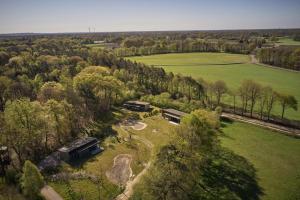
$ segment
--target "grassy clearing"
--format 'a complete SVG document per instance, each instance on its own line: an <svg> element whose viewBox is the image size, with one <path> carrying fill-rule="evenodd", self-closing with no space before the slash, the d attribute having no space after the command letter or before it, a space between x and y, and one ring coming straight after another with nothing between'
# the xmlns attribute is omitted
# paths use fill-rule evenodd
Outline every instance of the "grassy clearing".
<svg viewBox="0 0 300 200"><path fill-rule="evenodd" d="M294 95L299 102L300 100L300 92L299 88L300 84L300 73L265 67L253 64L251 64L249 56L245 55L220 53L184 53L182 54L169 54L135 57L131 57L128 59L152 65L162 66L166 71L171 72L178 73L196 78L202 78L208 81L224 80L231 89L237 89L243 80L248 79L252 79L264 85L271 85L276 91ZM297 111L287 110L286 117L293 119L300 119L300 109ZM273 113L279 116L281 111L280 106L276 106ZM226 102L231 102L231 99L226 98ZM237 63L243 63L241 64L235 64Z"/></svg>
<svg viewBox="0 0 300 200"><path fill-rule="evenodd" d="M172 132L170 132L171 128L175 126L158 116L154 116L142 120L148 125L144 130L137 131L130 128L126 131L118 125L113 126L113 129L117 131L120 143L115 137L108 137L103 144L105 150L100 154L88 160L78 167L72 167L68 165L65 167L72 171L84 170L85 171L103 178L105 189L101 187L100 197L103 199L114 199L123 189L113 184L106 178L105 172L113 166L113 161L114 157L120 154L131 154L133 157L131 167L135 176L142 171L146 163L153 158L153 157L162 145L167 143L171 137ZM99 199L99 193L96 184L86 178L82 180L71 180L70 184L75 191L84 195L86 199L93 200ZM61 182L51 182L50 184L64 199L69 200L71 199L68 193L68 188L66 184ZM153 144L153 149L149 149L142 141L135 140L133 139L126 142L124 139L129 137L129 135L135 135L141 138L145 139ZM141 117L144 113L140 113Z"/></svg>
<svg viewBox="0 0 300 200"><path fill-rule="evenodd" d="M300 199L300 190L299 192L300 184L300 140L275 132L248 124L237 122L225 123L225 127L223 128L224 134L221 138L222 145L232 150L236 153L244 157L253 164L257 171L259 185L263 188L265 194L262 199L267 200L282 199L280 200L289 199Z"/></svg>
<svg viewBox="0 0 300 200"><path fill-rule="evenodd" d="M299 46L298 45L300 46L300 41L296 41L291 38L287 37L280 37L278 41L277 40L276 44L281 45L295 45Z"/></svg>
<svg viewBox="0 0 300 200"><path fill-rule="evenodd" d="M102 43L98 44L88 44L84 46L90 47L96 49L104 49L105 48L105 44Z"/></svg>

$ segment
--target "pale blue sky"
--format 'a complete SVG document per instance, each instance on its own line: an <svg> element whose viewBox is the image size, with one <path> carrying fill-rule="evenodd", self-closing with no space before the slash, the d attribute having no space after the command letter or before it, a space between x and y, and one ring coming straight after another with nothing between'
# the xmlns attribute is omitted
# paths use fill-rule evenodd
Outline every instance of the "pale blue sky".
<svg viewBox="0 0 300 200"><path fill-rule="evenodd" d="M87 32L89 27L94 27L97 32L116 31L141 31L174 30L201 30L224 29L246 29L279 28L300 28L300 0L251 0L247 1L243 0L175 0L46 0L0 0L0 33L35 32Z"/></svg>

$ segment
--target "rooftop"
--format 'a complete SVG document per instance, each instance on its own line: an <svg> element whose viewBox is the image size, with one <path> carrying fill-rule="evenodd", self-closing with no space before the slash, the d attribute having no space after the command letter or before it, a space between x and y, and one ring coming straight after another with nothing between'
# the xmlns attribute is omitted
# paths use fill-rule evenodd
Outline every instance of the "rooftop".
<svg viewBox="0 0 300 200"><path fill-rule="evenodd" d="M188 113L183 112L173 109L163 109L164 112L166 112L179 116L183 116L187 114Z"/></svg>
<svg viewBox="0 0 300 200"><path fill-rule="evenodd" d="M63 147L59 149L59 151L64 152L70 152L85 145L92 143L98 143L98 140L96 138L92 137L84 137L86 138L81 138L74 141Z"/></svg>
<svg viewBox="0 0 300 200"><path fill-rule="evenodd" d="M150 105L150 103L141 101L128 101L125 103L133 104L146 105Z"/></svg>

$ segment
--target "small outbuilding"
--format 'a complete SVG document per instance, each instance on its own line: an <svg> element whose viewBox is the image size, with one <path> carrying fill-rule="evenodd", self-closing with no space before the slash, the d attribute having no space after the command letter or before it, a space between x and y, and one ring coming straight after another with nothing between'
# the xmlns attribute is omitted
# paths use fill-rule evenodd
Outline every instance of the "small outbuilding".
<svg viewBox="0 0 300 200"><path fill-rule="evenodd" d="M139 111L148 111L150 108L150 103L141 101L128 101L124 103L123 106L128 109L130 110Z"/></svg>
<svg viewBox="0 0 300 200"><path fill-rule="evenodd" d="M182 117L188 113L186 113L173 109L162 109L161 112L162 112L162 116L166 119L172 122L174 122L179 124L181 120Z"/></svg>
<svg viewBox="0 0 300 200"><path fill-rule="evenodd" d="M76 140L68 145L67 145L63 147L58 150L60 155L60 159L68 162L69 161L73 161L82 158L99 153L101 150L99 147L99 140L93 137L84 137L86 138L81 138Z"/></svg>

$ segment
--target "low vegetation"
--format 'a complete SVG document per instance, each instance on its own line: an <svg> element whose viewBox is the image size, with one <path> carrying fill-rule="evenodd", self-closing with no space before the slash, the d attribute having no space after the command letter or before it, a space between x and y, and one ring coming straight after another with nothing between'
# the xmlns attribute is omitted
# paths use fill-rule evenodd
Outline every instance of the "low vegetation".
<svg viewBox="0 0 300 200"><path fill-rule="evenodd" d="M300 149L300 140L295 139L270 130L243 123L230 121L222 123L223 129L222 127L223 135L220 137L222 146L227 148L233 151L240 156L244 157L248 162L252 163L256 171L258 183L262 189L263 194L261 199L265 200L280 199L299 199L300 194L298 190L300 183L299 177L300 173L299 169L300 161L300 155L297 153Z"/></svg>

